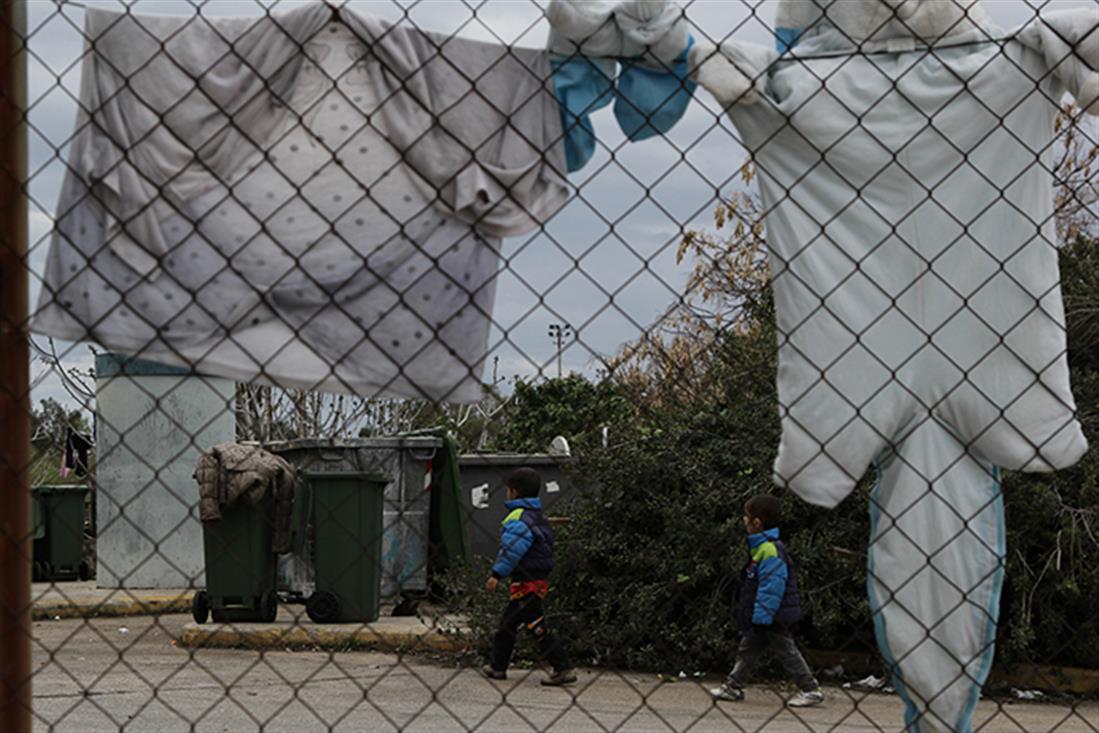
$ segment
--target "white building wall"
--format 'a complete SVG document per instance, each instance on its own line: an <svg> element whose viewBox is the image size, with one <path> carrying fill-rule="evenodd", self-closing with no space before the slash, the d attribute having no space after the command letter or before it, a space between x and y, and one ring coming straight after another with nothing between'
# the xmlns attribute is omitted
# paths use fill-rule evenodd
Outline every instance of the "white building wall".
<svg viewBox="0 0 1099 733"><path fill-rule="evenodd" d="M190 375L183 370L108 354L97 357L97 473L97 582L102 588L172 588L205 586L202 532L198 516L198 489L192 473L200 453L217 444L235 440L234 381Z"/></svg>

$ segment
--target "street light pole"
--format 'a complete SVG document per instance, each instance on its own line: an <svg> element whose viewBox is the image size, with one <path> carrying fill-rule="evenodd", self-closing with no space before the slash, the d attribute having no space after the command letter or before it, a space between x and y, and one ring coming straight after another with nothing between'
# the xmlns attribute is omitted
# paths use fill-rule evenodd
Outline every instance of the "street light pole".
<svg viewBox="0 0 1099 733"><path fill-rule="evenodd" d="M573 330L568 324L562 324L554 323L549 325L548 330L549 337L555 342L557 365L557 377L559 380L562 376L562 354L565 341L575 336Z"/></svg>

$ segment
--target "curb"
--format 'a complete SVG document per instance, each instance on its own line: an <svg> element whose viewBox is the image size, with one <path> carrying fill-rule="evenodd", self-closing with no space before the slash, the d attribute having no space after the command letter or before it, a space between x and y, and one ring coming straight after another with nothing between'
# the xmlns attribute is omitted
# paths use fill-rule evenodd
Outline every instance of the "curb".
<svg viewBox="0 0 1099 733"><path fill-rule="evenodd" d="M304 626L291 622L276 622L269 624L242 623L206 624L186 623L176 638L177 645L184 648L201 649L302 650L324 650L337 651L360 650L397 652L414 650L452 653L467 651L471 646L457 636L424 626L421 630L385 629L385 621L373 624L315 625Z"/></svg>
<svg viewBox="0 0 1099 733"><path fill-rule="evenodd" d="M52 600L35 602L32 609L32 620L53 620L79 618L117 617L187 613L191 611L193 591L187 591L172 595L149 596L138 598L130 597L123 591L118 592L125 597L100 601L61 600L57 601Z"/></svg>

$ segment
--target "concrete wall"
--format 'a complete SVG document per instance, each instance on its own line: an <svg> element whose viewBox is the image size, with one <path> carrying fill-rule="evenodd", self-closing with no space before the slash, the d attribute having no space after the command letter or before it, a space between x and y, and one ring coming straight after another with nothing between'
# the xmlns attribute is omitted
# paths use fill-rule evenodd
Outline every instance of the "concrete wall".
<svg viewBox="0 0 1099 733"><path fill-rule="evenodd" d="M190 375L186 371L109 354L96 357L97 418L97 580L100 588L163 588L204 587L202 531L198 516L198 487L192 476L197 457L215 444L235 440L234 383L230 380Z"/></svg>

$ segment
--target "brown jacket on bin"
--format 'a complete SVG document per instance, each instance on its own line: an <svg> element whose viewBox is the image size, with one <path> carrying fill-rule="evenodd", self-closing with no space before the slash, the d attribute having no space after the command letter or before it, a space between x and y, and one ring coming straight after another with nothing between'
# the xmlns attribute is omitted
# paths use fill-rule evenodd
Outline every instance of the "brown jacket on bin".
<svg viewBox="0 0 1099 733"><path fill-rule="evenodd" d="M295 470L286 460L259 447L234 443L224 443L209 449L198 460L194 474L200 490L199 513L202 523L220 521L222 508L234 506L241 502L254 507L271 491L274 495L275 513L271 551L278 553L287 552L290 548L290 528Z"/></svg>

